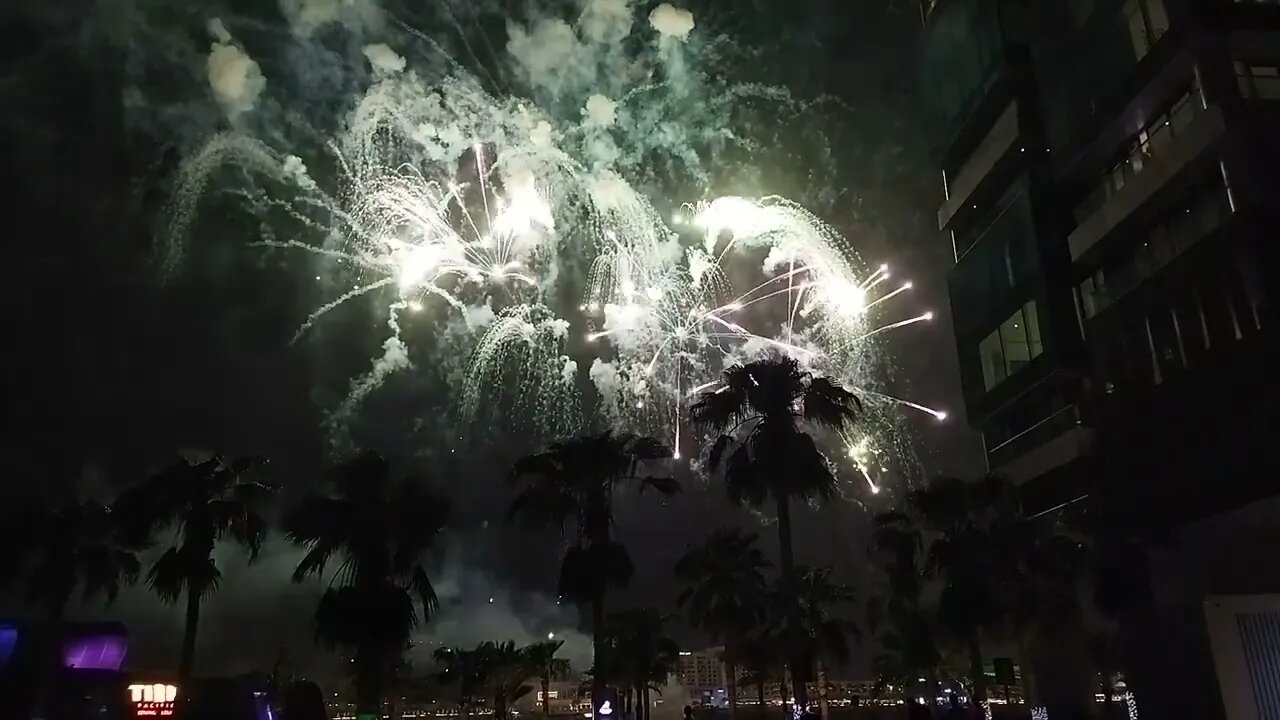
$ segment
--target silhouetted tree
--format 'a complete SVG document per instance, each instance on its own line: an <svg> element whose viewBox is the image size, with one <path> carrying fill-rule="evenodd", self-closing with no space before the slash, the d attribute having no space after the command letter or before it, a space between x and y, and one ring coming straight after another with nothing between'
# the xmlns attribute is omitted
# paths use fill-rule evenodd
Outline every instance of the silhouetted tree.
<svg viewBox="0 0 1280 720"><path fill-rule="evenodd" d="M284 516L284 528L289 539L306 550L294 573L295 582L323 574L328 563L337 556L340 564L318 604L315 621L317 639L326 646L346 648L354 652L357 711L362 714L380 713L384 685L400 659L414 628L429 619L439 603L422 562L445 526L450 509L447 500L414 477L393 481L388 463L375 453L364 453L336 466L330 474L328 494L312 492Z"/></svg>
<svg viewBox="0 0 1280 720"><path fill-rule="evenodd" d="M938 626L961 641L968 655L973 697L977 705L987 701L982 647L984 634L1000 632L1016 611L1020 559L1027 553L1028 527L1021 515L1010 484L996 476L987 476L973 483L954 478L939 478L925 487L909 492L901 509L877 517L880 534L897 536L900 546L915 545L924 549L924 571L942 584L936 607Z"/></svg>
<svg viewBox="0 0 1280 720"><path fill-rule="evenodd" d="M737 708L737 678L738 656L742 645L751 634L759 630L765 619L767 607L766 598L769 588L763 572L770 565L756 544L759 535L723 528L712 533L702 545L689 549L677 562L674 570L677 583L684 587L677 600L693 627L705 631L714 641L723 642L725 647L723 658L726 668L730 716L735 715Z"/></svg>
<svg viewBox="0 0 1280 720"><path fill-rule="evenodd" d="M533 690L533 686L526 684L527 680L538 675L540 669L536 662L538 658L526 647L518 648L513 641L483 643L479 649L485 683L495 716L499 718L505 718L510 705Z"/></svg>
<svg viewBox="0 0 1280 720"><path fill-rule="evenodd" d="M818 685L821 716L825 719L829 717L827 670L830 664L844 665L850 658L849 638L861 641L861 631L853 621L834 614L853 605L855 597L852 587L832 582L828 568L801 568L798 572L796 587L796 599L800 607L800 626L803 632L805 655L812 660Z"/></svg>
<svg viewBox="0 0 1280 720"><path fill-rule="evenodd" d="M641 490L647 487L672 495L680 489L675 479L641 474L645 466L671 457L671 450L654 438L610 431L595 435L587 435L552 444L546 451L517 460L510 479L520 487L510 506L509 516L564 528L571 524L576 532L576 541L567 551L560 566L559 595L590 607L594 654L598 665L602 650L606 592L609 587L622 587L629 581L634 569L627 548L612 538L614 493L623 483L636 483ZM598 669L593 675L592 696L598 697L608 680Z"/></svg>
<svg viewBox="0 0 1280 720"><path fill-rule="evenodd" d="M180 459L122 495L119 506L140 537L151 537L170 528L176 530L172 543L151 566L147 576L148 585L165 603L174 604L185 596L185 624L178 674L178 687L188 687L193 672L201 603L217 590L222 575L212 554L219 541L230 540L245 549L251 562L256 559L269 528L257 506L275 489L252 476L264 461L256 458L225 459L219 456L200 461Z"/></svg>
<svg viewBox="0 0 1280 720"><path fill-rule="evenodd" d="M486 675L487 668L486 661L482 654L482 646L478 646L474 649L447 647L437 649L432 656L440 668L437 675L442 685L456 688L458 695L457 702L461 719L466 720L477 697L483 697L488 679Z"/></svg>
<svg viewBox="0 0 1280 720"><path fill-rule="evenodd" d="M563 645L563 641L546 641L533 644L527 647L526 651L529 655L531 664L537 668L541 691L541 706L545 717L550 718L550 706L549 699L550 683L554 680L564 680L569 677L570 665L567 659L557 658L556 655Z"/></svg>
<svg viewBox="0 0 1280 720"><path fill-rule="evenodd" d="M796 580L794 552L792 547L791 506L794 500L829 499L835 492L836 480L827 461L806 428L838 429L855 420L861 407L855 395L832 380L801 370L794 359L777 357L734 366L724 372L719 386L703 392L691 409L692 420L701 428L721 433L709 451L708 466L723 476L729 497L735 502L761 507L772 500L777 512L782 579L793 598ZM791 654L797 653L798 607L793 604L786 617L790 626L784 636ZM797 705L807 705L807 694L803 677L793 671ZM793 665L802 660L793 656Z"/></svg>
<svg viewBox="0 0 1280 720"><path fill-rule="evenodd" d="M606 622L608 638L605 651L606 666L630 687L635 690L637 705L636 720L648 720L650 708L650 690L655 687L662 688L676 668L679 656L679 646L667 635L666 624L671 618L651 608L629 610L611 615Z"/></svg>
<svg viewBox="0 0 1280 720"><path fill-rule="evenodd" d="M102 600L110 603L116 599L122 586L135 582L141 569L137 554L145 545L142 539L131 537L120 522L120 516L108 506L89 500L50 505L31 497L10 497L0 501L0 545L6 558L0 583L24 588L26 599L43 610L48 616L53 638L60 639L67 606L78 593L83 602ZM61 665L60 642L49 642L50 655L40 661L48 675L41 694L41 703L47 708L59 699L57 679Z"/></svg>

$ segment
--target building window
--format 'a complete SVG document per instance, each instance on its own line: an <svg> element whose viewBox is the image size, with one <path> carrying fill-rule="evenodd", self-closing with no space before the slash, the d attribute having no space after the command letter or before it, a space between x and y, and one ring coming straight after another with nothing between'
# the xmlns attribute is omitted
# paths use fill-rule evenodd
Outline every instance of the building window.
<svg viewBox="0 0 1280 720"><path fill-rule="evenodd" d="M1119 160L1104 173L1101 183L1090 192L1075 210L1075 219L1080 223L1084 222L1147 168L1152 160L1159 158L1201 110L1200 105L1192 100L1195 94L1193 87L1178 97L1166 111L1161 113L1137 134L1125 148Z"/></svg>
<svg viewBox="0 0 1280 720"><path fill-rule="evenodd" d="M989 390L1020 369L1024 367L1041 354L1043 346L1035 301L1029 301L979 343L979 352L982 362L984 385Z"/></svg>
<svg viewBox="0 0 1280 720"><path fill-rule="evenodd" d="M1128 0L1124 9L1127 18L1130 37L1136 59L1140 61L1159 40L1169 28L1168 18L1164 5L1164 0Z"/></svg>
<svg viewBox="0 0 1280 720"><path fill-rule="evenodd" d="M1114 259L1081 283L1076 290L1082 316L1087 320L1101 312L1112 303L1134 289L1223 223L1230 215L1228 200L1222 186L1215 181L1203 188L1184 205L1178 206L1148 231L1129 254Z"/></svg>
<svg viewBox="0 0 1280 720"><path fill-rule="evenodd" d="M1090 319L1107 307L1111 302L1108 294L1105 273L1101 270L1097 270L1093 276L1085 280L1078 288L1081 309L1085 318Z"/></svg>
<svg viewBox="0 0 1280 720"><path fill-rule="evenodd" d="M1236 60L1234 63L1239 90L1242 97L1267 100L1274 99L1280 99L1280 67L1273 62L1264 63L1260 64L1246 61Z"/></svg>

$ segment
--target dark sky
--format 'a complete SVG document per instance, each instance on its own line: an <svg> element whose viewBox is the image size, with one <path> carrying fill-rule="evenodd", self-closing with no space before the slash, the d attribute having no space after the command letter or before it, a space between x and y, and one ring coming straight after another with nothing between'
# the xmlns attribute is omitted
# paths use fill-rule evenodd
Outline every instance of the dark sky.
<svg viewBox="0 0 1280 720"><path fill-rule="evenodd" d="M286 499L318 483L327 457L321 426L325 379L345 360L287 344L310 300L249 254L211 251L198 255L199 268L163 283L155 261L154 232L163 225L174 150L130 121L128 86L140 69L115 32L137 2L64 1L8 4L0 12L0 155L7 183L6 269L0 288L7 328L4 358L3 490L59 495L78 490L104 496L185 447L268 456ZM913 55L919 21L914 1L835 0L728 2L690 3L707 23L753 45L797 92L834 94L848 105L838 147L846 188L830 221L857 234L867 255L891 256L943 321L887 347L897 362L896 391L961 416L944 281L950 247L931 224L939 193L914 96ZM435 564L447 607L428 637L466 643L494 636L527 640L573 627L574 612L554 605L553 589L559 541L515 532L501 525L506 493L496 478L500 454L488 449L417 463L455 498L455 527ZM228 559L226 584L206 612L198 664L207 673L268 667L286 642L301 668L325 666L309 644L307 623L316 589L288 584L293 552L277 541L253 569ZM672 606L669 567L686 546L722 524L759 528L771 552L777 542L771 526L723 501L717 490L694 483L683 496L667 503L645 496L619 511L620 535L632 546L638 570L633 587L618 604ZM865 510L843 506L815 512L799 521L798 553L804 562L830 565L855 585L865 576ZM176 659L180 610L159 608L141 589L108 610L84 609L86 615L125 617L135 634L133 664L164 668ZM956 423L918 423L917 445L927 471L970 474L981 465L974 437ZM376 410L411 421L418 409L384 397ZM390 448L409 470L414 447ZM137 33L127 43L160 42L160 34ZM369 357L357 341L351 356ZM234 230L235 218L218 219Z"/></svg>

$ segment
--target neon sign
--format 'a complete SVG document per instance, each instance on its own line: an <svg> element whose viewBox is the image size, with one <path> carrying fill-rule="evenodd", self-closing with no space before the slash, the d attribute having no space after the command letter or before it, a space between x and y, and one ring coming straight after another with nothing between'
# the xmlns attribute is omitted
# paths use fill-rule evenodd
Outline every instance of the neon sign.
<svg viewBox="0 0 1280 720"><path fill-rule="evenodd" d="M177 691L176 686L164 684L132 684L127 687L130 694L130 698L135 718L173 717L174 712L174 703Z"/></svg>

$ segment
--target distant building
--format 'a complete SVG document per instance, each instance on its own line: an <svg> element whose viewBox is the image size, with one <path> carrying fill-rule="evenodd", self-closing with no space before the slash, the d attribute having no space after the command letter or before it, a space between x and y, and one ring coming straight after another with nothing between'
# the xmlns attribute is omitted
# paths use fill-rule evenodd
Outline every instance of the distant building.
<svg viewBox="0 0 1280 720"><path fill-rule="evenodd" d="M705 704L711 704L716 694L726 690L726 672L724 663L721 659L722 646L698 651L681 650L679 655L676 675L678 682L687 689L690 699Z"/></svg>
<svg viewBox="0 0 1280 720"><path fill-rule="evenodd" d="M577 715L582 709L590 711L590 693L584 690L582 680L551 682L547 691L549 708L551 715ZM528 683L534 686L535 690L522 697L513 705L513 709L523 714L527 712L542 713L542 692L539 679L530 679Z"/></svg>

